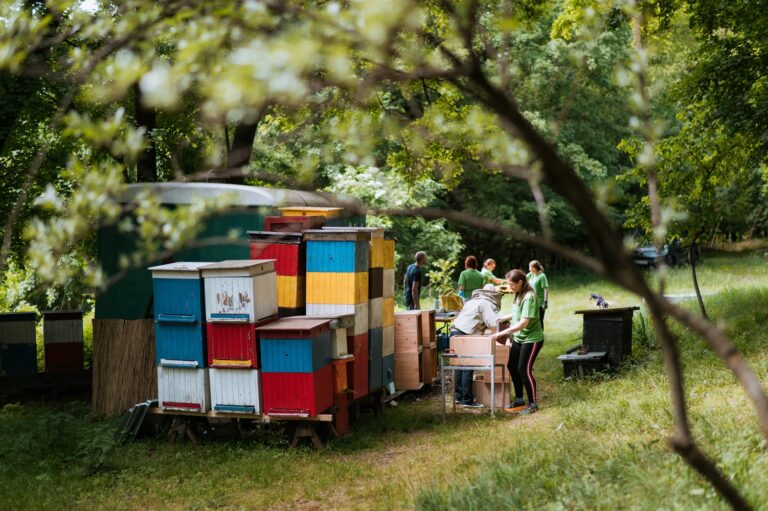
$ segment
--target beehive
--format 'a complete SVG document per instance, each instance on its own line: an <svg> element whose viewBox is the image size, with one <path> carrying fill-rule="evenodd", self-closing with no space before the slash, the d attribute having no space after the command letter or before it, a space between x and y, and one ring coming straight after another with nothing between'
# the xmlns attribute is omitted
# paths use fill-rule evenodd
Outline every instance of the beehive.
<svg viewBox="0 0 768 511"><path fill-rule="evenodd" d="M205 283L205 308L207 321L257 322L277 314L277 284L273 260L233 260L207 265L201 270Z"/></svg>
<svg viewBox="0 0 768 511"><path fill-rule="evenodd" d="M368 394L369 388L369 336L367 331L359 335L348 336L347 341L348 352L354 356L354 360L348 369L348 386L352 393L355 400Z"/></svg>
<svg viewBox="0 0 768 511"><path fill-rule="evenodd" d="M10 376L33 375L37 373L36 338L35 326L37 313L31 312L0 313L0 376Z"/></svg>
<svg viewBox="0 0 768 511"><path fill-rule="evenodd" d="M158 366L158 384L159 406L167 410L178 410L200 412L205 412L209 409L210 397L209 374L208 369L199 369Z"/></svg>
<svg viewBox="0 0 768 511"><path fill-rule="evenodd" d="M374 390L383 386L383 377L382 373L383 367L383 332L381 328L369 330L368 370L369 382L369 389Z"/></svg>
<svg viewBox="0 0 768 511"><path fill-rule="evenodd" d="M211 409L218 412L241 413L261 413L261 403L260 372L255 369L239 369L209 368Z"/></svg>
<svg viewBox="0 0 768 511"><path fill-rule="evenodd" d="M50 373L69 373L83 371L84 367L83 336L83 326L82 311L44 311L43 316L44 348L45 372Z"/></svg>
<svg viewBox="0 0 768 511"><path fill-rule="evenodd" d="M294 217L298 216L309 217L323 217L327 219L335 218L341 216L344 208L338 207L324 207L296 206L294 207L283 207L279 208L282 216L287 217Z"/></svg>
<svg viewBox="0 0 768 511"><path fill-rule="evenodd" d="M287 317L298 312L302 313L305 306L306 258L305 247L302 233L280 232L248 231L252 259L274 259L276 277L278 316Z"/></svg>
<svg viewBox="0 0 768 511"><path fill-rule="evenodd" d="M152 273L153 305L155 325L156 357L157 365L172 367L203 368L207 359L205 355L204 295L200 269L211 263L195 262L178 262L148 268Z"/></svg>
<svg viewBox="0 0 768 511"><path fill-rule="evenodd" d="M491 340L491 336L465 335L467 336L454 336L450 338L450 349L459 356L455 358L449 358L449 365L472 366L481 366L490 364L490 359L484 358L462 358L461 355L489 355L495 353L495 348L496 342Z"/></svg>
<svg viewBox="0 0 768 511"><path fill-rule="evenodd" d="M264 230L274 232L289 232L300 233L305 230L322 228L326 221L326 218L322 216L269 216L264 218Z"/></svg>

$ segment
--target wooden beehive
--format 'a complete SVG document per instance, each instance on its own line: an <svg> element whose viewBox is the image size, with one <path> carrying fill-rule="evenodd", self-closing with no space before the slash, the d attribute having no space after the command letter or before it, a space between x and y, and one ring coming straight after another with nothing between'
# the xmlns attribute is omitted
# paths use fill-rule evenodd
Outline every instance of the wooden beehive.
<svg viewBox="0 0 768 511"><path fill-rule="evenodd" d="M36 321L36 312L19 312L15 313L0 313L0 376L10 376L33 375L37 372L36 339L35 325Z"/></svg>
<svg viewBox="0 0 768 511"><path fill-rule="evenodd" d="M230 260L205 266L201 271L204 279L205 297L205 312L207 321L229 321L254 323L278 314L277 297L277 284L273 260Z"/></svg>
<svg viewBox="0 0 768 511"><path fill-rule="evenodd" d="M167 410L178 410L199 412L203 413L209 409L210 397L209 374L207 369L197 369L169 367L157 366L158 380L159 406Z"/></svg>
<svg viewBox="0 0 768 511"><path fill-rule="evenodd" d="M382 274L382 296L385 298L393 298L395 291L395 269L383 269Z"/></svg>
<svg viewBox="0 0 768 511"><path fill-rule="evenodd" d="M420 316L421 320L422 340L422 344L426 347L437 342L436 335L435 314L435 310L422 310Z"/></svg>
<svg viewBox="0 0 768 511"><path fill-rule="evenodd" d="M422 360L422 381L426 384L432 384L439 376L439 369L437 363L437 349L435 343L429 347L424 346L421 354Z"/></svg>
<svg viewBox="0 0 768 511"><path fill-rule="evenodd" d="M259 371L255 369L241 369L209 368L211 410L232 413L261 413L261 400L260 377Z"/></svg>
<svg viewBox="0 0 768 511"><path fill-rule="evenodd" d="M397 389L410 390L417 390L423 387L423 369L422 348L420 345L417 351L401 352L395 351L394 356L395 380L395 385Z"/></svg>
<svg viewBox="0 0 768 511"><path fill-rule="evenodd" d="M495 343L490 336L466 335L468 336L454 336L450 338L450 349L459 356L454 358L452 357L448 359L450 365L469 366L481 366L490 364L490 359L476 358L462 358L461 355L489 355L495 353Z"/></svg>
<svg viewBox="0 0 768 511"><path fill-rule="evenodd" d="M417 351L419 347L423 344L422 339L421 311L402 311L395 314L394 322L395 332L395 352L409 352Z"/></svg>

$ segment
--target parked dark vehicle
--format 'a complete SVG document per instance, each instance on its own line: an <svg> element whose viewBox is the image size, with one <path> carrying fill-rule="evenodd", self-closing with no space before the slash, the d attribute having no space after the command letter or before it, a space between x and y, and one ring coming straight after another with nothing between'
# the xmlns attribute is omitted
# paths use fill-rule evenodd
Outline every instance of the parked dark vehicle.
<svg viewBox="0 0 768 511"><path fill-rule="evenodd" d="M664 245L658 253L654 245L644 245L635 249L632 254L632 259L634 264L641 267L656 267L659 258L663 259L668 266L673 267L682 264L688 263L688 252L687 247L683 247L677 239ZM695 256L695 261L699 261L699 254L697 249Z"/></svg>

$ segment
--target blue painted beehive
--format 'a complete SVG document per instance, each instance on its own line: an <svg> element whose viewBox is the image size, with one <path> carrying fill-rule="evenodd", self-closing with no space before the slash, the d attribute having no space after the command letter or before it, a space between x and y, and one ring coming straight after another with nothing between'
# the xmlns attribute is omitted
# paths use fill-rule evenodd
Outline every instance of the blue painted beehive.
<svg viewBox="0 0 768 511"><path fill-rule="evenodd" d="M352 273L367 272L369 265L370 233L351 229L347 230L309 230L304 232L307 243L307 252L306 256L307 272L327 272Z"/></svg>
<svg viewBox="0 0 768 511"><path fill-rule="evenodd" d="M317 371L331 363L333 353L330 320L326 319L295 319L287 318L258 329L262 372L269 373L309 373Z"/></svg>
<svg viewBox="0 0 768 511"><path fill-rule="evenodd" d="M212 263L196 262L179 262L148 268L152 271L156 348L156 364L168 367L205 367L206 355L205 351L204 302L203 282L200 273L201 268Z"/></svg>

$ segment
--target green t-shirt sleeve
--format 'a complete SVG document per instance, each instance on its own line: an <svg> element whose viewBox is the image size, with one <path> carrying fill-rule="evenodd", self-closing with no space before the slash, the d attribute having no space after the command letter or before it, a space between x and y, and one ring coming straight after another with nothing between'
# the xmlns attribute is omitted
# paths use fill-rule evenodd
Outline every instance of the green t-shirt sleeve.
<svg viewBox="0 0 768 511"><path fill-rule="evenodd" d="M493 281L494 276L491 271L487 269L482 269L481 274L483 277L483 285L494 282Z"/></svg>
<svg viewBox="0 0 768 511"><path fill-rule="evenodd" d="M542 273L540 278L541 280L541 286L540 284L541 289L548 288L548 281L546 275Z"/></svg>
<svg viewBox="0 0 768 511"><path fill-rule="evenodd" d="M536 297L534 293L528 293L523 299L521 305L521 317L530 319L538 318L538 309Z"/></svg>
<svg viewBox="0 0 768 511"><path fill-rule="evenodd" d="M466 283L467 275L466 271L463 271L460 275L458 282L458 286L462 286L463 284L466 288Z"/></svg>

